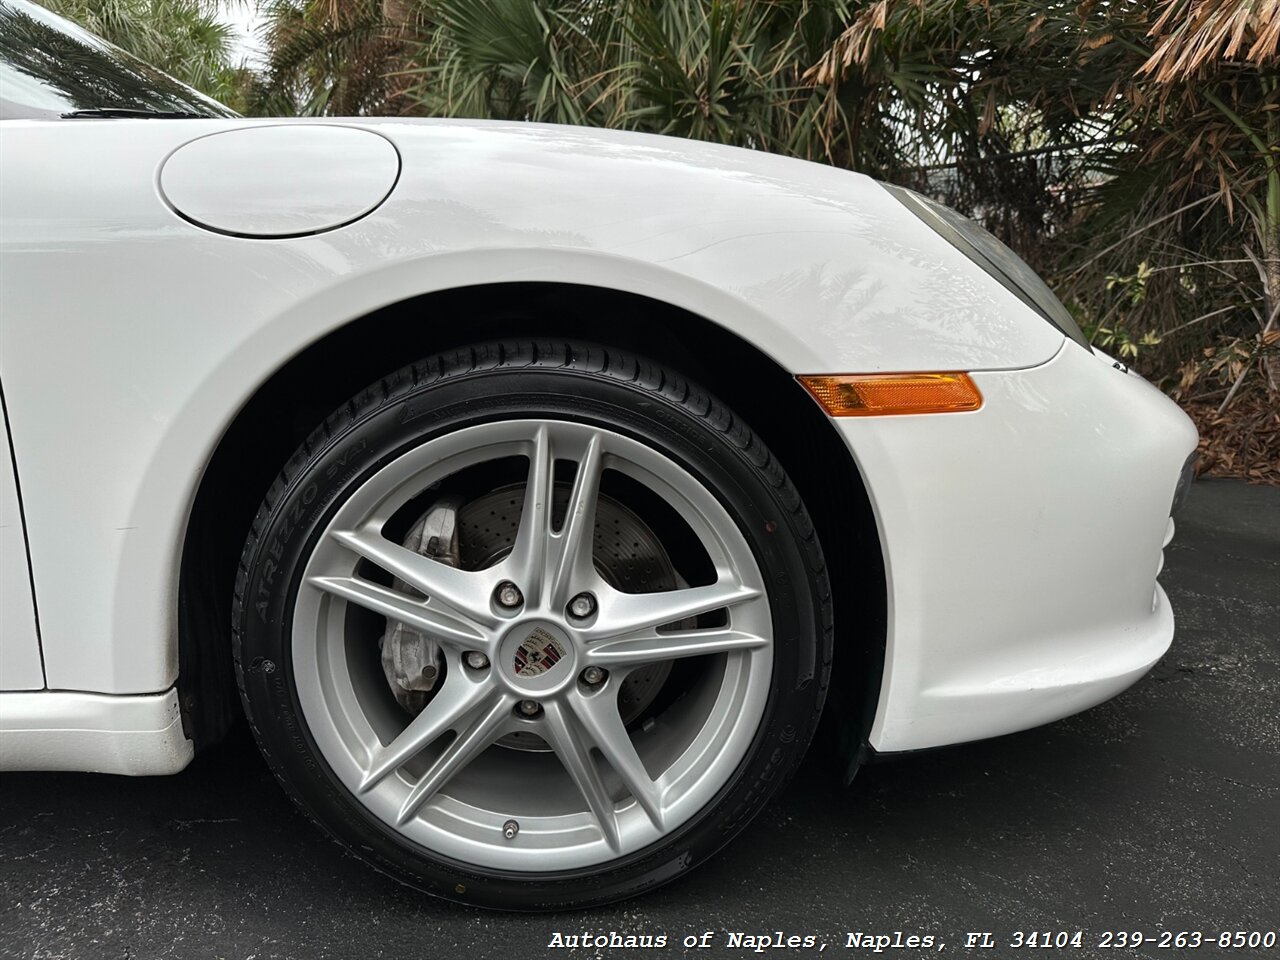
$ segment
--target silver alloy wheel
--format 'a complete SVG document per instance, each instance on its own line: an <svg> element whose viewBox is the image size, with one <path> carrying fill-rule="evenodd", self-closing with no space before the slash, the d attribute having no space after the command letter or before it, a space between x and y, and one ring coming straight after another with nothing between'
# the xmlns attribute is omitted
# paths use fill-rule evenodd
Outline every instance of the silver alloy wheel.
<svg viewBox="0 0 1280 960"><path fill-rule="evenodd" d="M595 866L641 849L686 823L728 783L754 738L768 700L773 658L772 623L763 576L746 540L715 495L673 460L642 443L606 429L569 421L528 419L469 426L420 445L379 469L340 506L307 560L292 618L292 655L296 689L309 730L332 771L367 809L406 838L461 863L514 872L543 872ZM383 534L389 519L424 490L470 466L516 456L529 464L519 527L511 553L491 567L471 572L422 556ZM592 535L601 476L609 469L627 475L660 496L687 524L716 570L713 583L654 593L623 593L608 584L591 563ZM434 638L444 650L444 680L420 714L410 719L391 702L368 637L353 627L362 610L395 619ZM628 672L656 662L696 658L697 680L686 693L636 730L626 729L616 695ZM555 530L550 511L557 460L577 463L564 522ZM552 748L548 753L507 750L495 742L516 732L537 734ZM361 575L367 561L414 587L422 596L397 591ZM723 609L722 625L679 629L677 622ZM500 603L494 593L507 582L518 586L523 601L513 608ZM586 592L596 607L585 619L569 615L570 602ZM529 651L551 651L551 666L528 670ZM467 653L483 653L488 665L479 670L463 665ZM582 674L594 667L604 671L600 682L583 683Z"/></svg>

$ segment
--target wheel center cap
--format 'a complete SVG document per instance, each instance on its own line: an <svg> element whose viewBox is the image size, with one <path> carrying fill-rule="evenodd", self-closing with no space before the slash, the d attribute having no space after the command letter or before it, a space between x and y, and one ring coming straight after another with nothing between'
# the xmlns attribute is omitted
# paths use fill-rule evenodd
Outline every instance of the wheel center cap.
<svg viewBox="0 0 1280 960"><path fill-rule="evenodd" d="M563 660L568 652L567 646L544 627L539 625L534 627L514 650L513 661L515 675L524 678L533 678L554 669L559 662Z"/></svg>
<svg viewBox="0 0 1280 960"><path fill-rule="evenodd" d="M500 644L497 663L500 668L498 672L505 684L515 692L527 695L553 692L573 680L576 660L576 652L572 641L563 628L548 619L530 619L512 624Z"/></svg>

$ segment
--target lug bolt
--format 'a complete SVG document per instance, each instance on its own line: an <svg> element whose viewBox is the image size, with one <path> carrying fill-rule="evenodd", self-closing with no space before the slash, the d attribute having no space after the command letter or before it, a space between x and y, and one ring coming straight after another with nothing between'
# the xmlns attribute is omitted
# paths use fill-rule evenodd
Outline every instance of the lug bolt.
<svg viewBox="0 0 1280 960"><path fill-rule="evenodd" d="M517 821L513 820L509 820L504 823L502 830L504 838L508 840L513 840L519 831L519 825Z"/></svg>
<svg viewBox="0 0 1280 960"><path fill-rule="evenodd" d="M509 581L500 582L495 591L495 599L498 605L506 609L515 609L523 604L523 597L521 592L515 584Z"/></svg>
<svg viewBox="0 0 1280 960"><path fill-rule="evenodd" d="M481 670L486 669L489 665L489 659L485 654L479 651L468 651L464 656L464 661L469 668L476 670Z"/></svg>
<svg viewBox="0 0 1280 960"><path fill-rule="evenodd" d="M591 686L595 686L603 682L607 675L605 670L597 666L589 666L582 671L581 678L584 683Z"/></svg>
<svg viewBox="0 0 1280 960"><path fill-rule="evenodd" d="M596 601L593 595L587 591L575 596L569 603L568 610L571 616L578 619L584 619L592 615L596 609Z"/></svg>
<svg viewBox="0 0 1280 960"><path fill-rule="evenodd" d="M518 708L520 713L527 717L534 717L541 713L541 706L536 701L530 700L524 700L519 703Z"/></svg>

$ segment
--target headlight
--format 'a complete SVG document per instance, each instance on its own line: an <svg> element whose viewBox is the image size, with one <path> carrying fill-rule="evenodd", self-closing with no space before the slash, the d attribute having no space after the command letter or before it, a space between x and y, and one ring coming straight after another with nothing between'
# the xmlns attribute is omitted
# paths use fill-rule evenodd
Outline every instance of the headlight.
<svg viewBox="0 0 1280 960"><path fill-rule="evenodd" d="M1040 277L1009 248L977 223L911 190L888 184L881 184L914 215L1067 336L1086 348L1091 349L1087 339L1071 315Z"/></svg>

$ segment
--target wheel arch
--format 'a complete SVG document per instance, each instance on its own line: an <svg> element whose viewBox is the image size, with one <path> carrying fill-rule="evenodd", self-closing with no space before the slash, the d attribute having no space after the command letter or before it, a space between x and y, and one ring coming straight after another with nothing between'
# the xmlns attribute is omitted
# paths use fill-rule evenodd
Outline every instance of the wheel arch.
<svg viewBox="0 0 1280 960"><path fill-rule="evenodd" d="M884 656L886 591L881 546L867 491L852 457L834 428L792 376L763 350L717 323L667 301L610 287L538 280L474 284L421 294L363 313L301 349L274 370L245 401L217 443L197 488L183 538L179 577L178 682L185 729L198 748L219 738L240 713L230 655L230 609L238 558L260 500L297 445L327 415L366 386L413 359L483 341L510 338L577 338L639 353L699 381L750 423L784 465L808 506L825 551L834 586L837 648L826 731L850 758L866 739L878 696ZM422 317L466 317L458 323L421 322Z"/></svg>

